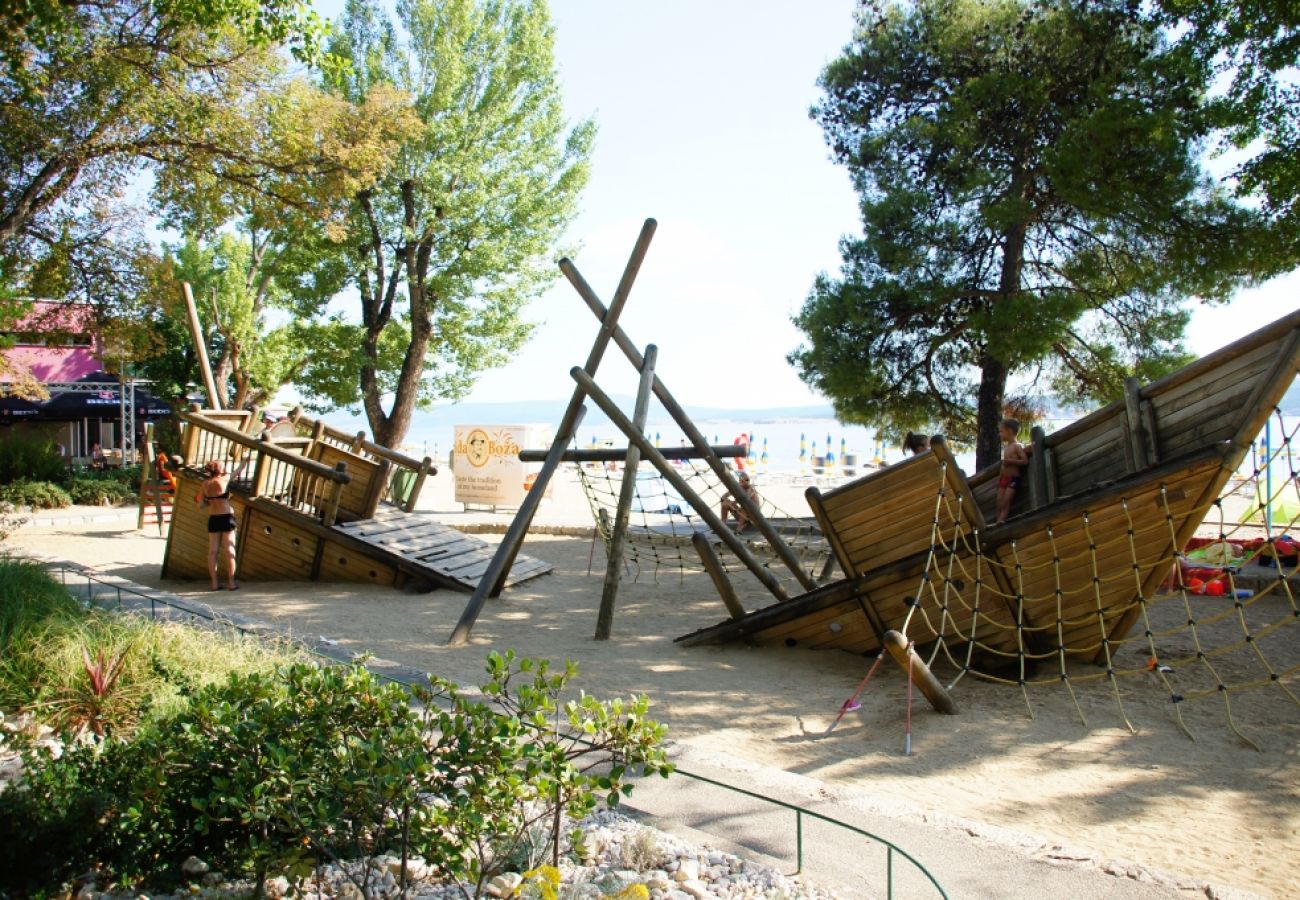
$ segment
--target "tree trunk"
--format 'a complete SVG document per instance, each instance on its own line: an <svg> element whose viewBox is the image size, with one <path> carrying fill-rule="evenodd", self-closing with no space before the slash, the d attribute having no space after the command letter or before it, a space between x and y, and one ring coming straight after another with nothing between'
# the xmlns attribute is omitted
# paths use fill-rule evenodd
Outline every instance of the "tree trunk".
<svg viewBox="0 0 1300 900"><path fill-rule="evenodd" d="M1004 404L1008 367L1005 361L998 358L986 348L980 358L981 376L977 399L976 467L980 470L997 462L1001 454L999 426L1004 413ZM1003 298L1013 296L1020 291L1027 226L1026 221L1010 225L1003 237L1003 254L997 302ZM1012 191L1017 196L1023 196L1028 186L1022 174L1016 174L1012 180Z"/></svg>
<svg viewBox="0 0 1300 900"><path fill-rule="evenodd" d="M1001 445L998 427L1003 414L1005 389L1008 371L1005 365L986 353L981 358L981 378L977 398L976 470L980 470L997 462L1001 454Z"/></svg>

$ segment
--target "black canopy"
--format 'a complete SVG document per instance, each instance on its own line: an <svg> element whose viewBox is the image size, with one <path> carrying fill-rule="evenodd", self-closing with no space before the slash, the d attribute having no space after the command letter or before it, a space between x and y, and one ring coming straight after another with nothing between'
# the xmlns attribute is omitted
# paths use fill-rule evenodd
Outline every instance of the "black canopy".
<svg viewBox="0 0 1300 900"><path fill-rule="evenodd" d="M86 419L115 420L120 417L122 402L120 396L122 388L117 376L103 372L95 372L84 377L75 382L81 389L56 392L40 409L41 418L48 420L73 420ZM138 385L134 390L135 416L142 419L151 419L170 416L172 411L168 404ZM129 386L126 399L130 400Z"/></svg>

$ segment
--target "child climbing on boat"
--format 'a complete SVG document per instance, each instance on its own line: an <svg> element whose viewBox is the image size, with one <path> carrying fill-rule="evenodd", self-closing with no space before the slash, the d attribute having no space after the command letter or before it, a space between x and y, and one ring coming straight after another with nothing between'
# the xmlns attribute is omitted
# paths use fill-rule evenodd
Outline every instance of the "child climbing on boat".
<svg viewBox="0 0 1300 900"><path fill-rule="evenodd" d="M1028 456L1024 448L1017 440L1020 429L1018 420L1011 418L1005 418L1001 421L999 429L1002 442L1005 446L1002 454L997 493L998 524L1004 523L1009 517L1012 504L1019 487L1024 466L1028 464Z"/></svg>

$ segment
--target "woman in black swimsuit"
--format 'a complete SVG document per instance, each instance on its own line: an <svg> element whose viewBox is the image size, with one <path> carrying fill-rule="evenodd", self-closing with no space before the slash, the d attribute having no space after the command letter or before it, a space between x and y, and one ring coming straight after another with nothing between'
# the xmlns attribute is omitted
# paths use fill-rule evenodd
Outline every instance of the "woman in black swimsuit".
<svg viewBox="0 0 1300 900"><path fill-rule="evenodd" d="M209 461L204 468L207 477L203 484L200 494L196 496L196 502L209 508L208 528L209 538L208 567L212 590L219 590L219 557L224 555L228 571L227 585L229 590L235 590L238 586L235 582L235 538L236 520L230 501L229 476L220 462Z"/></svg>

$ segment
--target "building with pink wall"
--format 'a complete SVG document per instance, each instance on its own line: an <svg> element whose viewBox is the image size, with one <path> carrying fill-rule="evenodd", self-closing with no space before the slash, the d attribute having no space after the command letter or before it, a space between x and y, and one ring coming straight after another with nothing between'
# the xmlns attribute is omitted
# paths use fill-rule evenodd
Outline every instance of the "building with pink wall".
<svg viewBox="0 0 1300 900"><path fill-rule="evenodd" d="M72 382L103 369L103 344L99 335L93 308L87 304L68 304L36 300L28 313L5 335L14 341L14 346L2 351L6 361L19 371L29 372L34 379L42 383ZM11 371L0 371L0 381L11 380Z"/></svg>

